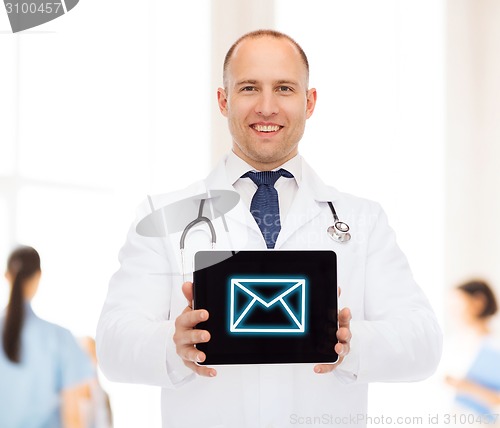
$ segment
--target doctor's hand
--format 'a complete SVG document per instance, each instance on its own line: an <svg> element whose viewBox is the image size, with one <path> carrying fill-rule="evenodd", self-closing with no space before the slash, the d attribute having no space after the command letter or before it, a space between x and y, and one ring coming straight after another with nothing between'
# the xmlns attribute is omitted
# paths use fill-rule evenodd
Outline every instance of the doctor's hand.
<svg viewBox="0 0 500 428"><path fill-rule="evenodd" d="M350 322L352 318L351 313L349 308L343 308L339 313L338 318L339 328L337 332L337 336L338 342L336 343L334 348L339 357L338 361L333 364L319 364L314 367L314 371L321 374L330 372L337 368L341 363L350 350L350 342L352 335L350 329Z"/></svg>
<svg viewBox="0 0 500 428"><path fill-rule="evenodd" d="M185 365L190 368L199 375L203 376L214 377L217 373L215 369L203 366L199 366L195 362L201 363L206 359L206 355L202 352L196 349L195 344L208 342L210 339L210 333L205 330L194 329L198 323L208 320L209 312L203 309L194 311L190 305L193 299L193 282L185 282L182 287L182 290L189 304L182 313L175 319L175 332L173 338L176 348L176 352L182 359Z"/></svg>

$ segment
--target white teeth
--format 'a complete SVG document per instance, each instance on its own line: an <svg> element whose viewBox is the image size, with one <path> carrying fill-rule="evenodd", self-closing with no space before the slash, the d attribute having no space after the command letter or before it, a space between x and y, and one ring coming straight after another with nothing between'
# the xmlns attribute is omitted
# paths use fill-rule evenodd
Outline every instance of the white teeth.
<svg viewBox="0 0 500 428"><path fill-rule="evenodd" d="M279 130L280 128L280 126L276 125L254 125L253 128L258 131L261 132L274 132Z"/></svg>

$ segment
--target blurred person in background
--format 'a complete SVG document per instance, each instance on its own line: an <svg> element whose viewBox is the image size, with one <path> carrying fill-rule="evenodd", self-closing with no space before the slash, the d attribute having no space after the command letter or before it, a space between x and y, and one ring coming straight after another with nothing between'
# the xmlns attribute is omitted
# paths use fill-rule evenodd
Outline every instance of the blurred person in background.
<svg viewBox="0 0 500 428"><path fill-rule="evenodd" d="M500 403L500 340L498 334L493 327L492 322L498 311L497 298L487 282L480 280L473 280L460 285L455 290L457 299L455 308L461 318L461 324L460 329L463 333L461 342L461 346L475 348L470 362L465 365L466 372L462 374L448 375L444 381L456 391L455 402L455 409L460 415L456 419L456 424L479 425L486 423L500 425L499 417ZM463 353L460 347L453 352Z"/></svg>
<svg viewBox="0 0 500 428"><path fill-rule="evenodd" d="M94 339L88 336L80 339L80 344L90 358L94 366L94 378L84 387L82 403L82 409L85 428L113 428L112 414L109 397L100 384L97 373L97 368L98 364L96 354L96 345Z"/></svg>
<svg viewBox="0 0 500 428"><path fill-rule="evenodd" d="M83 385L93 377L92 364L69 331L59 326L40 319L32 310L31 301L37 292L41 276L40 257L36 250L31 247L23 246L13 251L9 257L5 276L11 288L9 302L5 312L0 317L0 330L2 334L2 348L0 352L0 428L83 428L80 406Z"/></svg>

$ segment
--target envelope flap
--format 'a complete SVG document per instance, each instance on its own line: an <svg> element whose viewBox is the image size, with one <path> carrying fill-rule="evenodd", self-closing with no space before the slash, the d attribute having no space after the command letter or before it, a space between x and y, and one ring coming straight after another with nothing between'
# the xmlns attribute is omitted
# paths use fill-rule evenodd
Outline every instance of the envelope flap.
<svg viewBox="0 0 500 428"><path fill-rule="evenodd" d="M298 290L303 286L305 281L302 279L235 279L234 282L237 287L254 298L267 307L271 306L277 301Z"/></svg>

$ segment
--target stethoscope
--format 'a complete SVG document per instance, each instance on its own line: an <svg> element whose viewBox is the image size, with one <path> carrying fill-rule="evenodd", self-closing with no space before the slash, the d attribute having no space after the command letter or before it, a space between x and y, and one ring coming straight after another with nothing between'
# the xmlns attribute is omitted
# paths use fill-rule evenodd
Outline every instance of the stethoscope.
<svg viewBox="0 0 500 428"><path fill-rule="evenodd" d="M347 223L340 221L337 215L334 207L332 202L327 202L330 208L335 222L332 226L328 227L327 232L330 237L335 241L342 243L347 242L351 239L351 235L349 232L350 229Z"/></svg>
<svg viewBox="0 0 500 428"><path fill-rule="evenodd" d="M190 222L184 229L181 236L180 241L180 246L181 254L183 253L185 246L185 240L187 235L191 228L195 227L199 223L203 223L203 222L207 224L210 230L211 236L212 248L216 247L215 246L216 240L216 234L215 229L211 220L207 217L203 216L203 210L206 199L201 199L199 207L198 214L197 218Z"/></svg>
<svg viewBox="0 0 500 428"><path fill-rule="evenodd" d="M216 233L212 221L207 217L203 216L203 212L205 201L207 199L202 199L200 202L197 218L190 222L183 230L180 240L180 247L181 255L184 253L186 236L194 226L200 223L206 223L210 229L212 248L214 248L216 243ZM341 243L347 242L351 239L350 228L347 223L340 221L338 217L332 202L327 202L330 208L335 222L332 226L328 227L327 232L330 237L335 241ZM228 232L227 225L225 224L226 233Z"/></svg>
<svg viewBox="0 0 500 428"><path fill-rule="evenodd" d="M203 211L206 199L201 199L198 212L198 216L185 227L182 233L180 240L180 253L181 257L182 273L183 281L186 282L186 274L184 269L185 261L185 253L184 255L186 237L189 231L195 226L200 223L206 223L210 229L212 249L216 248L215 247L216 241L216 234L215 229L211 220L207 217L203 216ZM222 217L226 231L228 233L227 225L224 219L224 215Z"/></svg>

